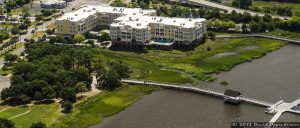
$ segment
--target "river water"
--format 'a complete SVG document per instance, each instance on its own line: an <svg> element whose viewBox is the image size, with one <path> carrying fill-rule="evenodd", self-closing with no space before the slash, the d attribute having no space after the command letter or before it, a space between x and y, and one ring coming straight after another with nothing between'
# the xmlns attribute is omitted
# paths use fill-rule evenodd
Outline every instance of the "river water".
<svg viewBox="0 0 300 128"><path fill-rule="evenodd" d="M265 114L265 108L253 105L245 104L243 103L237 106L224 103L222 99L207 96L199 94L172 90L162 90L143 97L141 100L135 103L123 111L116 115L106 118L100 123L91 127L96 128L225 128L230 127L230 123L234 121L251 121L268 122L272 117L272 115ZM226 89L232 89L241 91L246 96L253 98L274 102L278 101L282 99L286 102L290 102L300 97L300 46L294 45L288 45L274 52L268 54L264 57L251 62L242 64L237 66L230 71L215 75L219 79L212 83L202 83L198 86L205 88L211 88L224 91ZM285 113L277 120L280 121L286 121L293 122L300 121L300 115ZM224 80L228 82L228 85L221 85L220 82Z"/></svg>

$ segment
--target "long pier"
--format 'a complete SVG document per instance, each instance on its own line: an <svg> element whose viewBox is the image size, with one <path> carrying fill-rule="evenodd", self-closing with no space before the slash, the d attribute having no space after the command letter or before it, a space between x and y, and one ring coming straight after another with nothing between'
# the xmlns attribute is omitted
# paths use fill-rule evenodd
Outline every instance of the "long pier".
<svg viewBox="0 0 300 128"><path fill-rule="evenodd" d="M297 111L295 108L300 105L300 99L297 100L291 103L286 103L282 101L282 100L276 103L273 103L256 99L247 97L241 95L237 97L235 97L235 101L236 100L247 103L264 107L267 107L267 111L266 112L271 114L275 114L274 117L268 122L272 123L276 122L277 119L285 112L289 112L297 114L300 114L300 110L298 109ZM122 79L121 82L125 83L141 85L159 86L159 87L171 89L186 91L199 93L224 99L224 100L229 97L225 95L225 94L219 91L210 89L199 88L195 87L185 86L168 83L163 83L148 81L134 80Z"/></svg>
<svg viewBox="0 0 300 128"><path fill-rule="evenodd" d="M226 96L222 92L215 90L210 89L206 89L194 87L184 86L173 84L161 83L148 81L132 80L122 79L121 81L124 83L134 84L145 85L158 86L164 88L180 90L186 91L199 93L216 97L224 99ZM272 103L260 100L247 97L243 96L241 96L240 95L239 100L244 102L247 103L264 107L270 107L274 104Z"/></svg>
<svg viewBox="0 0 300 128"><path fill-rule="evenodd" d="M216 35L216 38L243 38L252 37L265 38L277 40L284 41L295 44L300 44L300 40L290 38L275 36L266 35L262 34L241 34L239 35Z"/></svg>

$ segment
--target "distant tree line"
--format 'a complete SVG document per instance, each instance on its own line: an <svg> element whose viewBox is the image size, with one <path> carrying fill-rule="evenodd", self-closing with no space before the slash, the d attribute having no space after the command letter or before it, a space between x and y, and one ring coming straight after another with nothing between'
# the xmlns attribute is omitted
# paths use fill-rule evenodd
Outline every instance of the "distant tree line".
<svg viewBox="0 0 300 128"><path fill-rule="evenodd" d="M291 7L284 6L266 7L265 7L254 6L250 7L250 10L258 12L268 13L281 15L282 16L292 16L294 15Z"/></svg>
<svg viewBox="0 0 300 128"><path fill-rule="evenodd" d="M31 0L9 0L7 1L6 2L6 6L5 7L7 11L7 12L11 12L12 9L22 6L25 4L27 4L31 2Z"/></svg>
<svg viewBox="0 0 300 128"><path fill-rule="evenodd" d="M300 0L261 0L263 1L272 2L273 1L278 2L282 2L295 3L300 3Z"/></svg>
<svg viewBox="0 0 300 128"><path fill-rule="evenodd" d="M181 17L190 17L191 15L194 17L199 17L208 19L208 26L209 30L218 31L226 31L226 30L235 26L235 24L242 24L242 29L245 31L257 33L258 32L265 32L266 30L271 31L275 29L281 29L291 31L299 32L300 30L299 26L300 22L298 17L294 17L289 20L284 20L276 18L274 18L270 15L267 14L262 17L257 15L256 16L252 16L252 15L246 12L242 14L235 11L233 11L229 13L220 11L221 10L202 7L196 7L189 5L178 5L174 4L170 6L166 5L162 5L158 4L160 5L154 5L154 9L157 10L157 14L160 16Z"/></svg>

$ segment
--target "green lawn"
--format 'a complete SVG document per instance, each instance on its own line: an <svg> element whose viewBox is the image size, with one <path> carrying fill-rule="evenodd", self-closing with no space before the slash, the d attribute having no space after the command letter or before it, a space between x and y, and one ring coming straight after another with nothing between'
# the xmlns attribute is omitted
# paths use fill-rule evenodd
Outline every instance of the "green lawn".
<svg viewBox="0 0 300 128"><path fill-rule="evenodd" d="M21 107L23 106L18 107L14 107L2 112L0 112L0 117L3 118L11 118L19 114L25 113L25 112L30 110L30 112L26 114L12 119L15 123L17 128L29 128L32 123L38 122L40 121L44 123L48 126L49 126L55 122L58 117L62 115L60 111L59 112L60 109L59 104L55 103L56 104L50 104L34 105L30 107Z"/></svg>
<svg viewBox="0 0 300 128"><path fill-rule="evenodd" d="M25 107L19 106L21 107L17 107L11 108L5 111L1 112L0 113L0 118L9 118L7 119L14 117L14 116L25 112L29 110L31 108L27 107Z"/></svg>
<svg viewBox="0 0 300 128"><path fill-rule="evenodd" d="M126 86L126 85L118 89L111 92L107 92L99 94L96 96L88 99L77 104L73 112L72 113L65 116L60 119L61 122L54 124L55 127L60 128L84 128L90 125L95 124L99 122L103 119L103 117L109 116L117 113L121 111L136 101L140 99L143 95L151 93L153 91L159 89L155 87L143 86Z"/></svg>
<svg viewBox="0 0 300 128"><path fill-rule="evenodd" d="M186 52L175 50L170 51L156 50L151 50L147 53L121 52L108 52L105 56L110 58L117 59L121 60L135 68L138 71L134 71L133 78L147 79L165 81L170 82L174 82L173 76L178 76L181 74L174 74L162 71L160 66L184 71L195 75L198 79L206 81L212 81L215 79L206 74L217 73L223 71L228 71L236 65L262 56L269 52L273 51L285 45L285 43L280 41L268 39L256 38L235 38L233 39L218 39L214 41L209 40L205 43L199 46L194 50ZM151 70L153 74L149 74L149 70ZM143 76L138 76L142 74L147 74ZM187 78L183 76L178 78ZM140 72L139 68L142 69Z"/></svg>
<svg viewBox="0 0 300 128"><path fill-rule="evenodd" d="M4 70L0 69L0 75L5 76L11 73L12 73L12 69L6 70L8 71L2 71Z"/></svg>
<svg viewBox="0 0 300 128"><path fill-rule="evenodd" d="M291 8L294 16L300 16L300 4L298 3L286 3L274 2L258 1L252 1L252 5L258 7L262 9L265 7L273 8L276 7L287 7Z"/></svg>
<svg viewBox="0 0 300 128"><path fill-rule="evenodd" d="M287 31L278 29L275 30L264 34L276 36L279 36L288 38L299 39L300 41L300 33L296 32Z"/></svg>
<svg viewBox="0 0 300 128"><path fill-rule="evenodd" d="M147 58L140 57L141 54L141 56L145 55L142 53L126 52L116 51L112 51L105 49L99 49L95 50L97 51L96 53L100 54L107 59L121 61L126 64L130 66L131 70L132 70L131 79L137 79L150 80L166 82L179 83L181 83L194 82L186 75L181 74L178 72L167 70L163 70L160 66L159 64L154 61L146 59Z"/></svg>
<svg viewBox="0 0 300 128"><path fill-rule="evenodd" d="M15 15L19 15L19 13L20 13L18 9L15 9L11 10L10 14Z"/></svg>

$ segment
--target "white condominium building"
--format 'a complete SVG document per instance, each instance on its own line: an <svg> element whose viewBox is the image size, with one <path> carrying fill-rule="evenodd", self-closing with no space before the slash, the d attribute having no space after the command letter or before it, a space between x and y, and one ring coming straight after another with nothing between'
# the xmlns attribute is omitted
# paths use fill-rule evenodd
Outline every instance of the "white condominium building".
<svg viewBox="0 0 300 128"><path fill-rule="evenodd" d="M96 6L90 5L85 5L84 7L76 11L71 13L67 13L60 18L56 22L57 28L56 33L61 34L68 35L72 35L84 33L90 31L98 25L105 25L110 27L110 35L112 40L114 44L130 44L134 45L155 44L168 44L172 43L183 44L189 44L197 42L203 38L203 35L206 31L206 20L202 18L176 18L162 17L156 16L156 10L144 10L139 8L135 8L113 7L105 5L100 5Z"/></svg>

